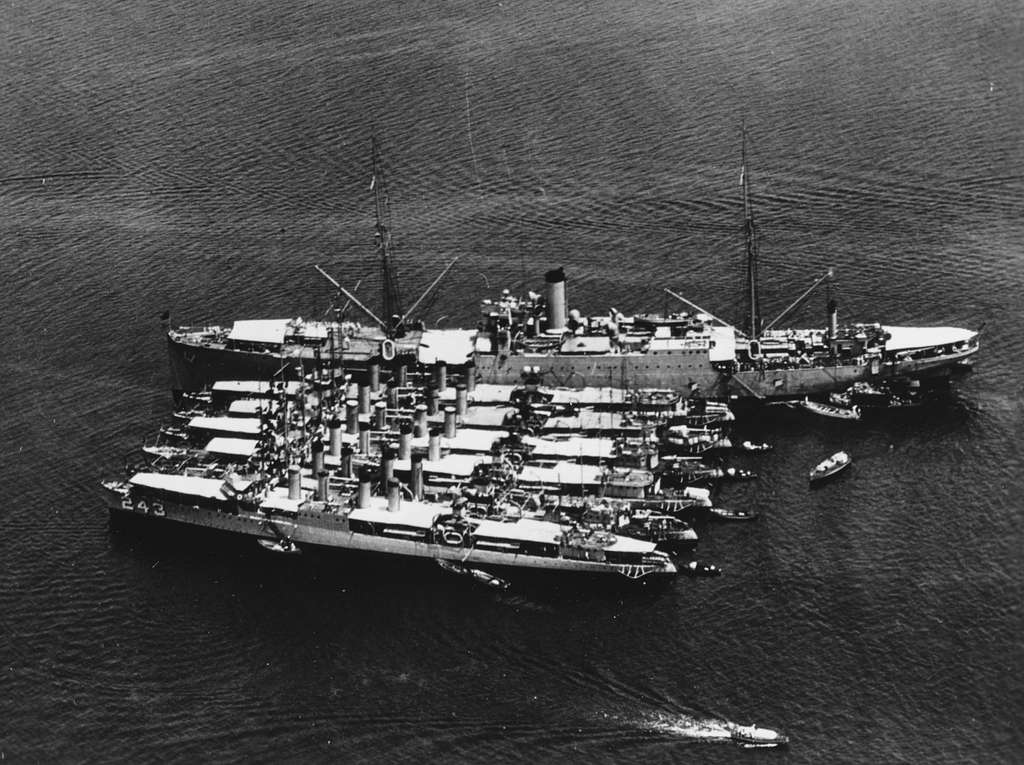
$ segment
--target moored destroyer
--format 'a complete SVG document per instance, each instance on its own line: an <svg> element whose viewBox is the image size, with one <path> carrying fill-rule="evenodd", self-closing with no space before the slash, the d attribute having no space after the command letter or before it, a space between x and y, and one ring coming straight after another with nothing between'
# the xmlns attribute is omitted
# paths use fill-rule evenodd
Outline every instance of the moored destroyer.
<svg viewBox="0 0 1024 765"><path fill-rule="evenodd" d="M171 473L137 472L124 481L104 481L107 506L112 516L223 532L238 537L250 537L268 549L360 552L397 558L450 561L473 570L610 576L635 580L676 574L677 570L669 556L650 542L594 530L567 529L555 522L531 518L500 520L465 516L457 509L433 501L405 499L396 481L386 497L372 496L369 481L363 481L355 492L336 492L324 473L310 491L295 469L285 487L258 478L229 474L217 477Z"/></svg>

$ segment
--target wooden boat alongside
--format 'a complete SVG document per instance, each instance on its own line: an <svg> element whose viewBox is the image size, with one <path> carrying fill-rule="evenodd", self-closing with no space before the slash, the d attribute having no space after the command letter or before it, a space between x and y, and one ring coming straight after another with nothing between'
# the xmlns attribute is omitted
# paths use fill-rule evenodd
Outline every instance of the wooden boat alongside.
<svg viewBox="0 0 1024 765"><path fill-rule="evenodd" d="M509 582L493 575L481 569L471 568L455 561L438 558L436 561L440 568L450 573L466 578L484 585L492 589L501 590L506 590L510 586Z"/></svg>
<svg viewBox="0 0 1024 765"><path fill-rule="evenodd" d="M861 416L860 408L856 405L849 407L815 401L806 398L801 401L794 402L790 402L790 406L803 409L818 415L837 419L854 420L859 420Z"/></svg>

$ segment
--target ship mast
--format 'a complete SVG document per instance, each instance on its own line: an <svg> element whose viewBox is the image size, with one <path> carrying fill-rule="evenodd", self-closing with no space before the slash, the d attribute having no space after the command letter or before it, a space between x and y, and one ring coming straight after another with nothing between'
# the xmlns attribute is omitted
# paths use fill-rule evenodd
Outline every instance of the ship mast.
<svg viewBox="0 0 1024 765"><path fill-rule="evenodd" d="M394 318L404 316L395 267L391 257L390 212L381 153L377 138L372 138L372 150L373 175L370 189L374 191L376 223L375 245L379 255L382 269L383 314L389 336L396 334L400 328L401 321Z"/></svg>
<svg viewBox="0 0 1024 765"><path fill-rule="evenodd" d="M744 124L742 131L741 168L740 184L742 188L742 192L744 211L744 231L747 260L747 278L749 311L748 330L751 339L756 339L760 336L761 326L760 307L758 289L758 262L757 235L750 201L748 180L746 166L746 133Z"/></svg>

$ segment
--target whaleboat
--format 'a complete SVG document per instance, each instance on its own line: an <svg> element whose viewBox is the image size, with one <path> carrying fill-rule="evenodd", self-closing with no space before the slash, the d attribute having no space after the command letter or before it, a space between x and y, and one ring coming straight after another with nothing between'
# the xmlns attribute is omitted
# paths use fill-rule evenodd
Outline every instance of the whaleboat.
<svg viewBox="0 0 1024 765"><path fill-rule="evenodd" d="M832 403L827 403L811 400L806 398L802 400L788 403L791 407L805 410L818 415L835 419L858 420L861 418L861 411L858 405L844 406Z"/></svg>
<svg viewBox="0 0 1024 765"><path fill-rule="evenodd" d="M809 479L812 484L819 481L829 478L847 468L852 464L852 459L848 453L844 451L839 451L822 461L811 470L809 474Z"/></svg>

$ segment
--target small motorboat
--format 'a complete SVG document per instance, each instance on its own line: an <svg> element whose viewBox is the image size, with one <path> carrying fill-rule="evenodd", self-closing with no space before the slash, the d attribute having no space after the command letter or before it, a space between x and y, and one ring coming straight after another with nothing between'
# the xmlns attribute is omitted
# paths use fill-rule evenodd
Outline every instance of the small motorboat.
<svg viewBox="0 0 1024 765"><path fill-rule="evenodd" d="M821 462L812 469L809 474L809 479L811 483L823 480L832 476L848 467L852 463L852 459L848 453L844 451L839 451L829 457Z"/></svg>
<svg viewBox="0 0 1024 765"><path fill-rule="evenodd" d="M725 726L729 731L734 742L744 748L768 748L786 745L789 741L788 736L769 728L765 728L752 725L742 725L735 723L729 723Z"/></svg>
<svg viewBox="0 0 1024 765"><path fill-rule="evenodd" d="M184 447L164 445L159 445L155 446L143 446L142 451L148 455L167 460L183 459L193 454L194 450Z"/></svg>
<svg viewBox="0 0 1024 765"><path fill-rule="evenodd" d="M757 519L757 511L745 509L728 509L714 506L707 508L707 511L713 518L725 521L747 521Z"/></svg>
<svg viewBox="0 0 1024 765"><path fill-rule="evenodd" d="M508 589L509 582L480 569L475 569L453 561L437 558L436 562L442 569L448 572L471 579L493 589L502 590Z"/></svg>
<svg viewBox="0 0 1024 765"><path fill-rule="evenodd" d="M750 452L757 452L770 451L773 447L767 443L758 443L747 440L742 442L736 447L738 450Z"/></svg>
<svg viewBox="0 0 1024 765"><path fill-rule="evenodd" d="M693 577L715 577L721 575L722 570L713 564L694 560L680 566L678 571Z"/></svg>
<svg viewBox="0 0 1024 765"><path fill-rule="evenodd" d="M293 542L289 538L283 538L273 539L258 538L257 541L262 548L276 553L294 555L302 553L300 548Z"/></svg>
<svg viewBox="0 0 1024 765"><path fill-rule="evenodd" d="M730 467L722 469L722 477L732 480L754 480L758 478L758 474L753 471L739 468Z"/></svg>

